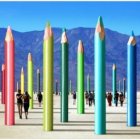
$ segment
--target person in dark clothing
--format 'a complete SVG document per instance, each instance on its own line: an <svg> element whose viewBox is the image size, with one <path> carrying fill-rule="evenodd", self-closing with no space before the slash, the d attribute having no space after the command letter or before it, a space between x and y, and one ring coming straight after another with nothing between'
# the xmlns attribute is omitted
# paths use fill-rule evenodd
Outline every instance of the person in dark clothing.
<svg viewBox="0 0 140 140"><path fill-rule="evenodd" d="M122 92L121 91L120 98L120 102L121 106L123 106L124 98L124 96Z"/></svg>
<svg viewBox="0 0 140 140"><path fill-rule="evenodd" d="M76 101L76 92L74 90L73 95L73 105L75 105Z"/></svg>
<svg viewBox="0 0 140 140"><path fill-rule="evenodd" d="M92 105L93 96L91 92L89 90L89 97L88 95L89 102L89 106L93 106Z"/></svg>
<svg viewBox="0 0 140 140"><path fill-rule="evenodd" d="M110 93L108 93L107 96L108 105L111 106L112 106L112 94Z"/></svg>
<svg viewBox="0 0 140 140"><path fill-rule="evenodd" d="M24 102L24 106L25 116L26 120L28 117L28 113L29 105L29 101L31 98L28 93L27 90L23 96Z"/></svg>
<svg viewBox="0 0 140 140"><path fill-rule="evenodd" d="M39 107L41 107L42 97L42 95L40 91L37 96L38 98Z"/></svg>
<svg viewBox="0 0 140 140"><path fill-rule="evenodd" d="M22 90L18 89L18 93L16 95L17 100L17 104L19 116L20 119L22 119L22 109L23 103L22 98L23 94L22 96L21 91Z"/></svg>
<svg viewBox="0 0 140 140"><path fill-rule="evenodd" d="M86 104L88 104L88 94L87 90L85 94Z"/></svg>
<svg viewBox="0 0 140 140"><path fill-rule="evenodd" d="M114 96L115 106L117 107L118 106L118 102L119 94L116 90L116 92Z"/></svg>

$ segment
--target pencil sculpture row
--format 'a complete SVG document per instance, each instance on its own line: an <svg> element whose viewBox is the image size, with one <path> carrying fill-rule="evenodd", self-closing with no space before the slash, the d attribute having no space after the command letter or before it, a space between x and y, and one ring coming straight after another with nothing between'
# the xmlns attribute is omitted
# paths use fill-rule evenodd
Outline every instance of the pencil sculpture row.
<svg viewBox="0 0 140 140"><path fill-rule="evenodd" d="M106 69L106 59L105 52L106 54L105 32L103 22L101 17L99 17L96 27L95 31L94 42L94 65L95 63L94 72L94 76L95 104L95 133L99 135L106 133L106 102L105 98L106 94L106 75L105 77ZM51 27L49 23L48 23L45 29L44 35L43 46L43 127L45 131L53 131L53 77L54 79L53 70L53 60L54 41L53 32ZM8 26L6 34L4 47L5 47L4 59L4 63L2 66L2 97L1 101L5 106L5 125L15 125L14 104L14 89L15 77L14 73L15 65L15 51L14 40L10 26L9 28ZM133 31L129 39L127 49L127 109L127 122L128 126L137 126L137 118L136 85L136 42ZM60 106L61 122L68 122L68 94L72 92L72 85L68 78L69 77L68 72L69 67L68 64L69 45L68 40L65 29L63 29L61 39L61 65L60 100ZM83 42L80 40L78 44L77 57L77 113L82 114L85 112L84 101L84 49ZM27 87L29 94L31 97L30 104L30 108L33 109L33 63L31 53L28 54L27 71ZM113 99L116 91L116 64L113 64L112 71L112 87ZM22 67L21 72L21 93L24 94L24 71ZM37 73L37 92L40 92L40 72L38 68ZM90 78L87 74L87 91L90 92ZM126 79L123 79L123 91L125 96L125 86ZM58 83L56 80L56 92L58 92ZM17 84L17 90L18 88L18 82ZM70 85L70 87L67 86Z"/></svg>

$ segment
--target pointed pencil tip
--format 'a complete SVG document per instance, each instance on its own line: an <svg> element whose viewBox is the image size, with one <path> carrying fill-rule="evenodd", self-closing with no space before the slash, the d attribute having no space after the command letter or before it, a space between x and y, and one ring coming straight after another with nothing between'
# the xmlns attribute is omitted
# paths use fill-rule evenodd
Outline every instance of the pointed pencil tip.
<svg viewBox="0 0 140 140"><path fill-rule="evenodd" d="M134 34L134 32L132 31L128 41L128 45L131 46L129 45L134 46L136 45L136 40Z"/></svg>
<svg viewBox="0 0 140 140"><path fill-rule="evenodd" d="M66 29L64 27L62 30L61 43L67 43L68 41L66 33Z"/></svg>
<svg viewBox="0 0 140 140"><path fill-rule="evenodd" d="M134 36L134 31L132 29L131 36L135 37Z"/></svg>
<svg viewBox="0 0 140 140"><path fill-rule="evenodd" d="M50 27L51 26L49 20L46 25L46 27Z"/></svg>
<svg viewBox="0 0 140 140"><path fill-rule="evenodd" d="M82 40L79 40L78 47L78 52L84 53L82 52L84 52Z"/></svg>
<svg viewBox="0 0 140 140"><path fill-rule="evenodd" d="M64 32L66 32L66 28L63 28L62 30L62 34Z"/></svg>
<svg viewBox="0 0 140 140"><path fill-rule="evenodd" d="M50 22L47 22L47 24L45 28L44 35L44 40L46 40L50 37L53 36L52 30L51 27Z"/></svg>
<svg viewBox="0 0 140 140"><path fill-rule="evenodd" d="M13 40L13 38L12 31L10 26L8 26L7 29L5 40L8 41Z"/></svg>
<svg viewBox="0 0 140 140"><path fill-rule="evenodd" d="M40 73L40 71L41 70L37 69L37 73Z"/></svg>
<svg viewBox="0 0 140 140"><path fill-rule="evenodd" d="M103 23L102 16L99 16L98 18L98 22L96 22L102 26L103 26Z"/></svg>
<svg viewBox="0 0 140 140"><path fill-rule="evenodd" d="M28 53L28 61L32 61L32 57L31 53Z"/></svg>
<svg viewBox="0 0 140 140"><path fill-rule="evenodd" d="M116 64L113 64L112 68L115 69L116 69Z"/></svg>
<svg viewBox="0 0 140 140"><path fill-rule="evenodd" d="M105 36L104 28L103 21L101 16L99 16L96 27L95 32L95 33L99 33L100 39L102 39L103 40Z"/></svg>
<svg viewBox="0 0 140 140"><path fill-rule="evenodd" d="M22 66L21 71L21 73L24 73L24 70Z"/></svg>

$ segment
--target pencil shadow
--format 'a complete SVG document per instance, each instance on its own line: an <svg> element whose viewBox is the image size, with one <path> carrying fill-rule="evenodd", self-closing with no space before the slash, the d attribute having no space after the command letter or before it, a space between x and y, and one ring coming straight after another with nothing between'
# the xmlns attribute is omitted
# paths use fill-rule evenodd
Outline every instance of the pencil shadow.
<svg viewBox="0 0 140 140"><path fill-rule="evenodd" d="M59 132L57 131L61 132L63 131L72 132L78 132L76 131L81 132L93 132L93 129L54 129L54 131Z"/></svg>
<svg viewBox="0 0 140 140"><path fill-rule="evenodd" d="M140 131L136 130L107 130L107 135L140 135Z"/></svg>
<svg viewBox="0 0 140 140"><path fill-rule="evenodd" d="M76 110L78 108L67 108L70 109L75 109ZM54 109L61 109L56 107L55 107Z"/></svg>
<svg viewBox="0 0 140 140"><path fill-rule="evenodd" d="M94 121L69 121L69 123L92 123L93 125Z"/></svg>
<svg viewBox="0 0 140 140"><path fill-rule="evenodd" d="M30 123L25 123L27 124L23 123L18 123L14 125L19 126L42 126L44 124L40 123L36 124Z"/></svg>
<svg viewBox="0 0 140 140"><path fill-rule="evenodd" d="M126 112L127 113L123 112L119 113L120 112L107 112L107 116L108 114L111 115L109 114L122 115L126 115L128 113ZM93 112L85 112L85 114L96 114ZM137 113L139 116L140 112Z"/></svg>
<svg viewBox="0 0 140 140"><path fill-rule="evenodd" d="M91 123L92 124L96 122L94 121L69 121L69 123ZM128 123L125 121L106 121L106 123ZM140 122L136 122L139 123L140 123ZM140 127L139 125L138 127ZM136 127L137 127L137 126L136 125Z"/></svg>
<svg viewBox="0 0 140 140"><path fill-rule="evenodd" d="M38 119L42 120L44 118L28 118L31 119Z"/></svg>
<svg viewBox="0 0 140 140"><path fill-rule="evenodd" d="M39 108L36 107L32 109L44 109L41 107L37 107Z"/></svg>
<svg viewBox="0 0 140 140"><path fill-rule="evenodd" d="M77 123L71 124L73 123L63 123L61 124L53 124L56 126L93 126L93 124L88 124L80 123L82 124L79 123L75 124Z"/></svg>

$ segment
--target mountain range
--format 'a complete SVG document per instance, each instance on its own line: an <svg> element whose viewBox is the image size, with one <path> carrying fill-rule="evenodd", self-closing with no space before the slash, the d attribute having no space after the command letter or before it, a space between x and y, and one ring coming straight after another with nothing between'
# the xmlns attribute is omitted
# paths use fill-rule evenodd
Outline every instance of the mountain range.
<svg viewBox="0 0 140 140"><path fill-rule="evenodd" d="M20 84L20 73L22 65L24 67L25 79L25 88L26 90L27 76L27 61L28 53L31 52L33 58L34 68L34 90L36 90L36 70L39 68L41 72L41 90L42 88L42 65L43 59L42 61L43 56L42 54L43 46L42 48L43 43L43 39L44 31L38 31L22 32L14 31L13 29L13 34L15 42L15 88L17 80ZM86 89L86 78L87 74L89 74L91 79L91 90L94 90L94 36L95 28L89 28L77 27L79 28L75 28L67 30L67 34L69 45L69 78L72 82L72 89L76 91L76 84L77 56L77 51L78 41L82 39L84 47L85 71L85 91ZM121 80L121 84L122 86L122 81L125 76L126 78L127 58L127 44L129 37L128 35L117 32L106 28L105 30L106 38L106 89L110 91L112 88L112 64L116 62L117 68L117 88L118 86L119 80ZM60 84L60 60L61 42L60 44L62 29L60 28L53 28L54 38L54 90L55 88L55 82L56 78ZM140 52L140 36L136 36L137 46L137 88L139 91L140 87ZM4 61L4 40L6 32L6 28L1 28L0 31L0 64L1 66Z"/></svg>

